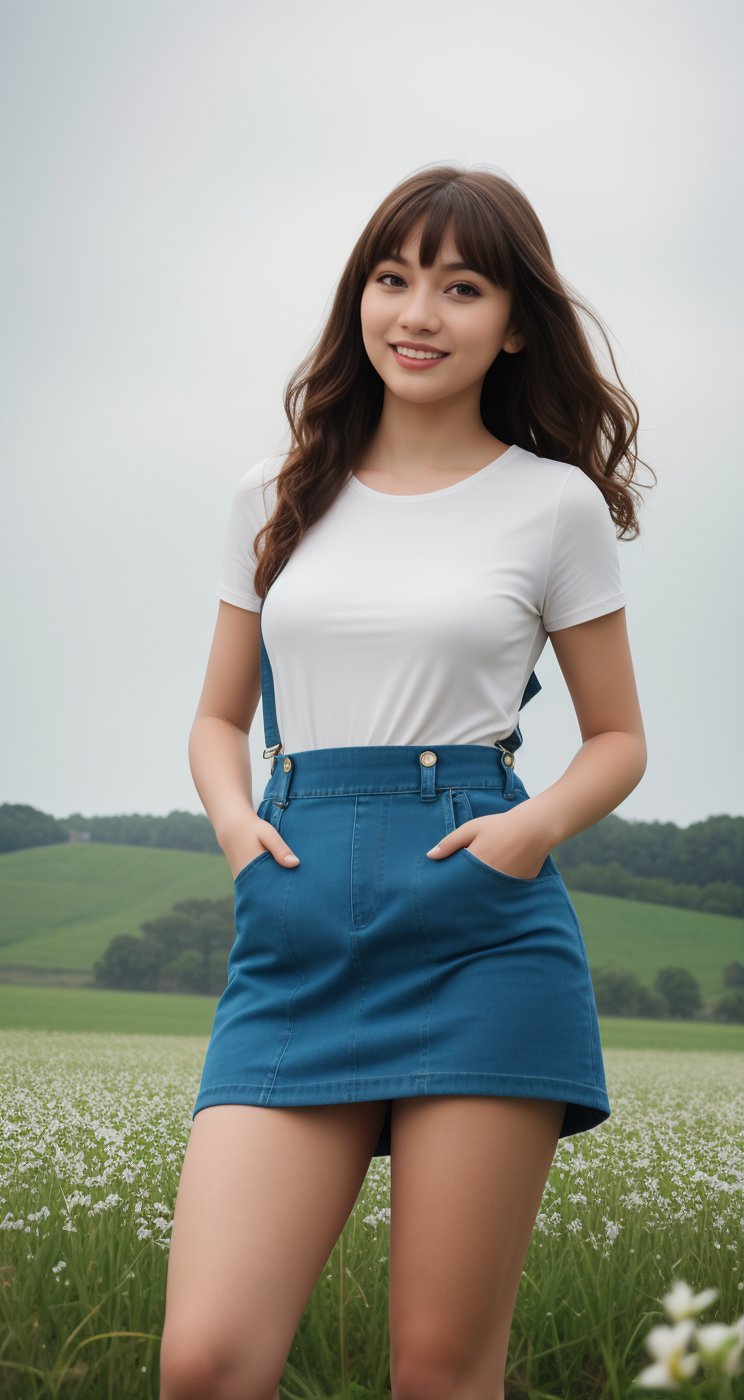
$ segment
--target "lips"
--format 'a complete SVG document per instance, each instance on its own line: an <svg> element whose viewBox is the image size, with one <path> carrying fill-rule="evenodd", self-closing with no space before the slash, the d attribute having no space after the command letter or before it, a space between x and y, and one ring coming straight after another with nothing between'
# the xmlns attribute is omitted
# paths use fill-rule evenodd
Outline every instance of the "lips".
<svg viewBox="0 0 744 1400"><path fill-rule="evenodd" d="M398 351L394 346L390 346L391 350L398 365L411 371L418 372L430 370L442 363L447 354L442 352L432 353L431 358L420 355L407 355Z"/></svg>
<svg viewBox="0 0 744 1400"><path fill-rule="evenodd" d="M398 346L402 348L438 354L444 356L449 352L443 352L440 348L424 343L408 342L402 341L400 342L390 342L391 348Z"/></svg>

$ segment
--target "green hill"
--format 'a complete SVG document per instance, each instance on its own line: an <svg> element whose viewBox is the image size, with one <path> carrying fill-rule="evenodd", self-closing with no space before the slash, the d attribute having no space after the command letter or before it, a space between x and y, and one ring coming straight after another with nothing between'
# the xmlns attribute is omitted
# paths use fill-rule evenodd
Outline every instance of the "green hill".
<svg viewBox="0 0 744 1400"><path fill-rule="evenodd" d="M4 911L0 933L0 978L9 976L12 968L59 974L59 981L84 979L115 934L138 934L142 922L168 913L176 902L193 898L232 901L232 878L223 855L99 843L66 843L5 853L0 859L0 907ZM577 891L572 893L592 966L635 971L642 982L651 987L659 966L684 966L698 979L704 999L722 993L722 972L727 963L742 957L744 919Z"/></svg>
<svg viewBox="0 0 744 1400"><path fill-rule="evenodd" d="M0 930L0 968L12 965L89 972L115 934L138 934L142 922L168 913L174 903L191 898L232 900L232 880L225 856L99 843L67 843L7 853L0 858L0 906L4 913Z"/></svg>

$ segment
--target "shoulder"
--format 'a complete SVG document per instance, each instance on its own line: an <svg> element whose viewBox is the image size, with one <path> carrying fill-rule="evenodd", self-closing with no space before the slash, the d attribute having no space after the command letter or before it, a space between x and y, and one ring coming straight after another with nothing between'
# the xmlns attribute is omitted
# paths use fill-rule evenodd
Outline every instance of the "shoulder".
<svg viewBox="0 0 744 1400"><path fill-rule="evenodd" d="M519 460L523 488L533 496L538 496L549 507L554 527L591 524L605 519L611 522L609 507L602 491L596 482L577 465L542 456L523 450Z"/></svg>
<svg viewBox="0 0 744 1400"><path fill-rule="evenodd" d="M543 507L556 504L571 475L580 474L580 469L570 464L540 455L526 448L519 447L518 451L512 453L495 474L494 480L499 486L508 476L508 491L518 499L523 496L526 502Z"/></svg>
<svg viewBox="0 0 744 1400"><path fill-rule="evenodd" d="M274 482L286 455L282 455L265 457L248 468L239 479L235 488L236 495L247 496Z"/></svg>
<svg viewBox="0 0 744 1400"><path fill-rule="evenodd" d="M556 527L581 538L589 532L597 533L608 538L615 536L615 527L606 498L598 484L579 467L573 465L567 474L559 495L556 513Z"/></svg>
<svg viewBox="0 0 744 1400"><path fill-rule="evenodd" d="M264 458L250 466L237 481L233 491L232 507L233 513L244 516L252 521L259 520L263 523L272 514L276 499L276 480L286 454Z"/></svg>
<svg viewBox="0 0 744 1400"><path fill-rule="evenodd" d="M604 498L597 484L577 465L537 454L527 449L521 448L513 463L513 474L522 480L526 490L532 492L538 487L557 502L567 495L574 500Z"/></svg>

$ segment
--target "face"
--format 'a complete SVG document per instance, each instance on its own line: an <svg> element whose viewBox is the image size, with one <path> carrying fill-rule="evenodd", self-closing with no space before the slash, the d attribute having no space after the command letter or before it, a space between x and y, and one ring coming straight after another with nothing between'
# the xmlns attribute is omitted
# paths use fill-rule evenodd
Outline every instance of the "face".
<svg viewBox="0 0 744 1400"><path fill-rule="evenodd" d="M463 268L446 268L448 263L462 263L449 233L442 242L435 264L426 270L419 265L418 250L421 228L418 223L399 250L406 263L385 258L372 269L363 292L360 309L362 337L368 357L388 389L399 396L419 401L450 396L480 383L501 349L512 354L525 344L521 335L510 333L511 295L478 272ZM425 359L400 356L392 347L408 341L444 353L443 358Z"/></svg>

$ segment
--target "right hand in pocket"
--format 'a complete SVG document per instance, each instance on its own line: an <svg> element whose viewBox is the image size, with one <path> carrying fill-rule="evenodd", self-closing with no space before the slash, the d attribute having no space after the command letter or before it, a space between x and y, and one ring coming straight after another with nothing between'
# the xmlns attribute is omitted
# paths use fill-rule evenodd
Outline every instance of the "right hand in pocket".
<svg viewBox="0 0 744 1400"><path fill-rule="evenodd" d="M265 850L269 851L277 863L287 868L292 868L299 863L299 859L283 839L281 835L269 821L256 817L252 821L244 823L229 838L224 840L222 848L228 862L234 881L238 873Z"/></svg>

